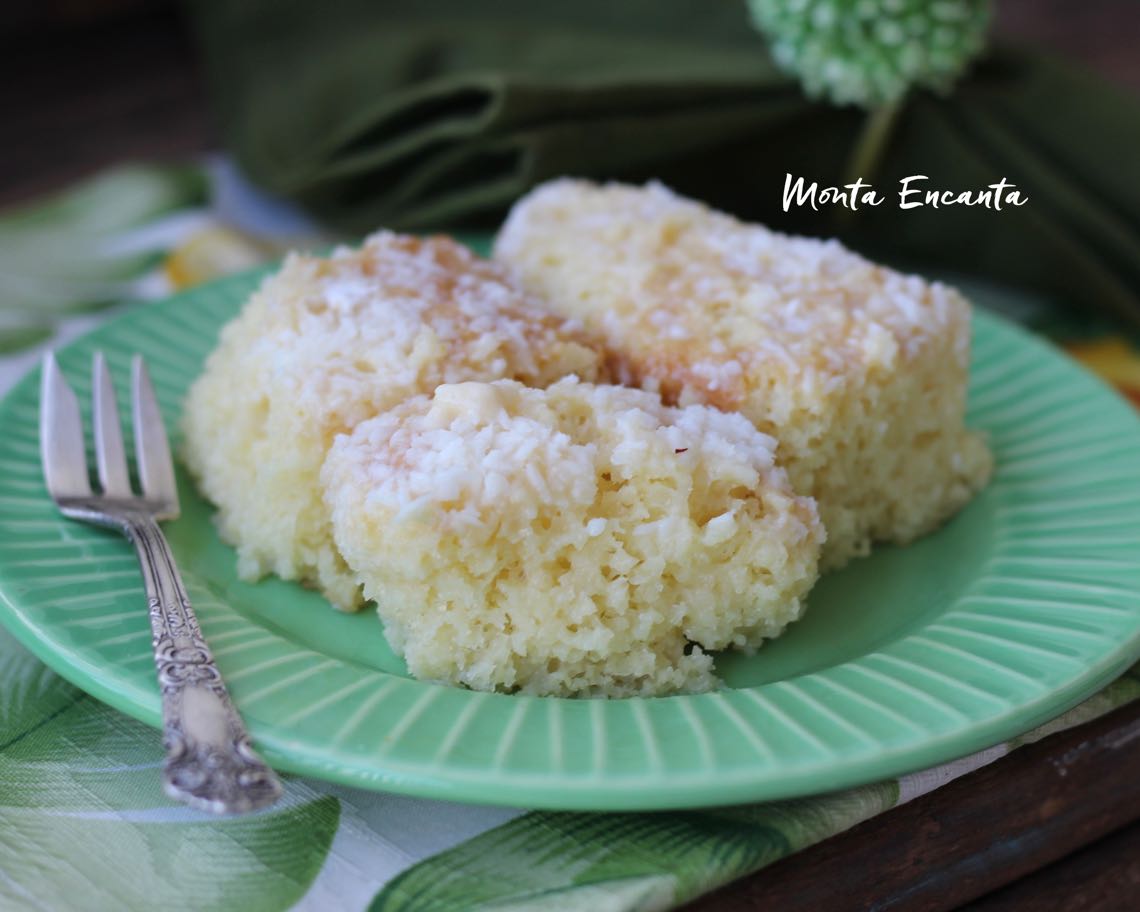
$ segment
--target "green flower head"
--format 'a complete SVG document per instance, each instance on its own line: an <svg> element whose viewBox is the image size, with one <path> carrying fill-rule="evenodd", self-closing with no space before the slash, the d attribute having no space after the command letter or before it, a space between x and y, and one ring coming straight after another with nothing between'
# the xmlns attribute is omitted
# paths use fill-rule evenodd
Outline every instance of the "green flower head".
<svg viewBox="0 0 1140 912"><path fill-rule="evenodd" d="M983 47L990 18L990 0L748 0L753 21L770 39L773 56L779 66L797 75L810 97L826 97L836 104L855 104L870 108L897 102L913 85L945 91Z"/></svg>

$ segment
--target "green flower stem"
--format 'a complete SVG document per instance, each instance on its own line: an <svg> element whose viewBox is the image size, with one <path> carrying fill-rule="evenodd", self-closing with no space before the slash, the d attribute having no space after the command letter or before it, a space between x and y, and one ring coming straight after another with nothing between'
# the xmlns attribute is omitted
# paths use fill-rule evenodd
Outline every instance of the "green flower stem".
<svg viewBox="0 0 1140 912"><path fill-rule="evenodd" d="M850 156L845 175L845 183L853 182L860 177L866 182L872 182L881 165L886 147L892 134L904 101L900 100L876 107L869 112Z"/></svg>

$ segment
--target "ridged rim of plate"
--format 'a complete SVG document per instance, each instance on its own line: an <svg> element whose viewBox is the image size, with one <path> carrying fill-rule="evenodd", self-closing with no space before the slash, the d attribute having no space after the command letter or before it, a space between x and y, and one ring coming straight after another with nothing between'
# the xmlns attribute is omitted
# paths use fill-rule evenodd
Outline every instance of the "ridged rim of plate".
<svg viewBox="0 0 1140 912"><path fill-rule="evenodd" d="M989 434L999 465L988 496L997 498L995 544L985 571L933 621L851 661L771 684L670 698L572 701L469 692L410 680L314 652L246 618L206 591L191 591L208 638L260 749L277 767L358 786L454 800L566 809L663 809L782 798L844 787L938 764L1016 735L1068 709L1122 672L1140 653L1140 422L1125 401L1056 350L993 315L976 312L969 420ZM37 438L38 370L13 388L0 409L0 618L29 649L65 678L126 713L157 726L159 710L141 591L129 549L100 532L60 518L42 487ZM223 324L235 312L260 276L253 273L222 280L128 312L66 347L59 355L82 400L91 354L100 347L116 365L138 350L147 355L163 411L173 431L181 397ZM115 660L111 643L75 636L85 622L97 628L107 616L87 616L110 597L141 625L128 658ZM83 555L121 553L122 571L83 576ZM283 691L301 698L282 702Z"/></svg>

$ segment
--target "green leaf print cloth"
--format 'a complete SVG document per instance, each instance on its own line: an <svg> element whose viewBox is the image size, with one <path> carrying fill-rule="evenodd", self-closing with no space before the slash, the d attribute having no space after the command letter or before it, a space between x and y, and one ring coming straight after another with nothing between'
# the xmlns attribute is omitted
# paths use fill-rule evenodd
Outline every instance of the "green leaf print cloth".
<svg viewBox="0 0 1140 912"><path fill-rule="evenodd" d="M824 796L758 805L670 813L610 814L531 812L473 807L365 792L298 778L286 778L286 796L276 807L253 816L221 820L172 803L163 796L160 779L162 752L158 732L107 707L58 678L0 628L0 907L122 912L160 908L248 912L284 910L401 910L405 912L465 912L469 910L665 910L829 837L1014 749L1013 743L932 771ZM1140 669L1135 668L1104 691L1018 744L1087 720L1140 696Z"/></svg>

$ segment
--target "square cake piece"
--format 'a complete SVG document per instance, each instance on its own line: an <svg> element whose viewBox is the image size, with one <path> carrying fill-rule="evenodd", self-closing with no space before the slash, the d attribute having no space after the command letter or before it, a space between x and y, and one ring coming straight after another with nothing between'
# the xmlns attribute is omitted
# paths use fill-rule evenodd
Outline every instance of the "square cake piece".
<svg viewBox="0 0 1140 912"><path fill-rule="evenodd" d="M415 677L471 687L561 696L626 696L702 691L717 686L710 650L734 648L750 651L797 619L815 578L823 531L813 501L793 494L784 471L774 463L775 442L742 417L705 406L667 407L651 392L564 379L541 391L507 380L439 385L432 396L416 396L337 438L324 464L322 480L337 545L383 617L387 637Z"/></svg>
<svg viewBox="0 0 1140 912"><path fill-rule="evenodd" d="M498 237L494 256L513 270L520 283L560 315L579 319L605 342L614 375L624 383L659 392L668 403L701 403L745 414L761 431L779 440L778 456L797 492L815 497L828 535L821 563L831 569L869 551L873 541L908 542L938 526L961 507L987 482L993 461L982 439L964 426L970 335L970 304L954 289L878 266L831 241L793 237L745 223L654 184L642 187L561 179L541 186L517 203Z"/></svg>
<svg viewBox="0 0 1140 912"><path fill-rule="evenodd" d="M379 231L357 249L340 248L326 258L294 253L266 280L221 333L219 344L188 393L183 414L184 457L205 495L216 505L221 536L237 548L240 576L252 580L268 572L316 585L338 608L356 609L362 602L358 583L336 548L319 487L319 471L335 436L417 394L430 393L441 383L508 378L543 387L571 373L588 380L598 377L599 357L578 328L546 312L509 282L504 269L445 237L420 238Z"/></svg>

